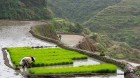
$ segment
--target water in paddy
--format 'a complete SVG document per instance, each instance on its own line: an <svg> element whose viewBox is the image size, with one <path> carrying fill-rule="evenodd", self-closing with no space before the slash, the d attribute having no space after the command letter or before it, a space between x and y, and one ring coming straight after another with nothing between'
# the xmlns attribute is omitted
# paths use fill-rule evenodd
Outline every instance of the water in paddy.
<svg viewBox="0 0 140 78"><path fill-rule="evenodd" d="M51 66L47 66L50 67L54 68L63 67L72 67L73 65L73 67L85 65L95 65L105 63L99 60L93 59L95 58L88 57L88 59L82 60L75 60L73 64L67 65L61 65ZM106 76L108 75L104 76L106 75L98 76L88 76L74 77L68 77L71 78L124 78L124 74L123 76L124 72L120 69L118 67L117 71L117 75L110 75Z"/></svg>
<svg viewBox="0 0 140 78"><path fill-rule="evenodd" d="M29 22L31 23L21 26L0 26L0 48L9 47L18 47L33 46L54 46L56 45L48 42L45 42L33 37L29 32L31 26L33 26L35 22ZM23 78L23 76L22 75L17 73L12 69L6 66L4 63L2 51L0 49L0 78ZM64 65L67 66L73 66L88 65L98 64L102 63L104 63L98 60L96 60L92 58L88 58L87 60L76 60L73 65ZM112 76L98 76L82 77L74 77L77 78L124 78L123 75L118 75L114 76L114 75ZM123 73L119 68L117 73ZM63 67L61 66L54 66L57 67Z"/></svg>
<svg viewBox="0 0 140 78"><path fill-rule="evenodd" d="M29 32L31 26L34 25L35 22L30 22L30 23L23 26L0 26L0 49L5 47L18 47L33 46L55 46L54 44L42 41L33 37ZM6 66L4 63L2 51L0 50L0 78L23 78L23 76L22 75L17 73L12 69Z"/></svg>
<svg viewBox="0 0 140 78"><path fill-rule="evenodd" d="M86 65L93 65L100 64L104 63L104 62L97 60L93 58L91 58L89 57L88 59L83 61L82 60L78 61L80 60L74 62L73 66L77 66ZM73 77L76 78L124 78L124 75L118 75L120 74L124 74L124 72L120 69L118 67L117 71L117 75L101 76L93 76L79 77Z"/></svg>

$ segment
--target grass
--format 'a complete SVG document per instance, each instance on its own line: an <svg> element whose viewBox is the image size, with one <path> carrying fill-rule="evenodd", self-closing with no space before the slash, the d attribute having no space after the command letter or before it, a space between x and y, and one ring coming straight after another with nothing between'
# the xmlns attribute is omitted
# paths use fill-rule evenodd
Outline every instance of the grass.
<svg viewBox="0 0 140 78"><path fill-rule="evenodd" d="M49 74L47 75L56 74L84 74L99 73L116 73L117 71L117 67L115 65L109 64L102 64L98 65L92 65L86 66L72 67L58 68L48 68L44 67L40 68L33 68L29 69L29 72L32 74Z"/></svg>
<svg viewBox="0 0 140 78"><path fill-rule="evenodd" d="M36 60L36 61L33 65L33 67L44 66L53 65L68 64L72 64L73 62L73 60L82 59L86 59L87 57L86 55L80 54L74 51L72 51L60 48L48 48L38 49L34 49L27 47L18 48L20 47L16 48L9 48L7 49L11 57L12 63L17 66L19 66L19 63L22 58L28 56L34 56Z"/></svg>

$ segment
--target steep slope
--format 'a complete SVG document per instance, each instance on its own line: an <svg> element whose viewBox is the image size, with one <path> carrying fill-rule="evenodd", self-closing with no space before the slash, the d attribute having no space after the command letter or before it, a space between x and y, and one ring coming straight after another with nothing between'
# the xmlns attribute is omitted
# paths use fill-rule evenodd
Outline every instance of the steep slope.
<svg viewBox="0 0 140 78"><path fill-rule="evenodd" d="M0 19L11 19L26 20L30 20L34 19L32 20L43 19L48 19L52 18L51 11L50 12L47 8L47 1L45 0L1 0L0 5Z"/></svg>
<svg viewBox="0 0 140 78"><path fill-rule="evenodd" d="M107 35L103 35L95 33L90 37L91 38L87 37L81 42L76 46L77 48L86 50L91 51L95 53L100 53L98 54L103 55L111 57L116 59L125 60L133 62L140 63L140 52L136 50L135 50L128 45L128 44L124 42L120 42L112 41Z"/></svg>
<svg viewBox="0 0 140 78"><path fill-rule="evenodd" d="M97 13L97 15L93 17L86 22L85 23L86 27L87 26L93 31L101 33L105 33L109 35L112 39L119 41L123 41L128 43L131 46L135 48L136 48L140 49L140 34L139 36L140 32L139 30L140 28L140 0L122 0L119 4L112 6L110 6L101 11Z"/></svg>
<svg viewBox="0 0 140 78"><path fill-rule="evenodd" d="M53 11L56 16L57 17L69 19L72 21L81 22L88 20L90 17L95 15L100 11L109 6L117 3L121 1L122 0L48 0L48 5Z"/></svg>

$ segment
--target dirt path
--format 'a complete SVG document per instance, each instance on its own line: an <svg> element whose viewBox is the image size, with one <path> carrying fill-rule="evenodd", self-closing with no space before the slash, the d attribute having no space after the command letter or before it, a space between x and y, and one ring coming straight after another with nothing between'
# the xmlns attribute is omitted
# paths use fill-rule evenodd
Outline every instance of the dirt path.
<svg viewBox="0 0 140 78"><path fill-rule="evenodd" d="M42 41L38 39L33 37L29 32L31 26L33 26L37 24L42 24L39 22L24 22L24 25L23 23L21 24L14 23L13 25L13 22L10 24L4 24L4 20L2 24L1 24L0 25L0 49L5 47L18 47L33 46L54 46L56 45L48 42ZM4 63L2 51L0 50L0 78L24 78L19 74L18 74L12 69L6 66ZM1 22L0 20L0 24ZM5 22L7 23L7 21ZM9 26L10 25L12 26Z"/></svg>
<svg viewBox="0 0 140 78"><path fill-rule="evenodd" d="M74 46L78 44L80 40L81 42L84 37L80 35L68 35L62 34L62 35L61 39L62 37L61 42L62 42L67 45L70 46Z"/></svg>

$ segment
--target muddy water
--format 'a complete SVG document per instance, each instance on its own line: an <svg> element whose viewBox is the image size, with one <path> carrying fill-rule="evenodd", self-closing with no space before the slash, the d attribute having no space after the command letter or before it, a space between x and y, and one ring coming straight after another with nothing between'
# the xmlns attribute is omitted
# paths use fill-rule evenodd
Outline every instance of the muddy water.
<svg viewBox="0 0 140 78"><path fill-rule="evenodd" d="M51 66L47 66L50 67L55 68L68 67L72 67L73 65L73 67L85 65L96 65L105 63L99 60L93 59L95 58L88 57L88 59L82 60L75 60L73 64L67 65L61 65ZM67 77L70 78L124 78L124 74L123 76L124 72L120 69L118 67L117 71L117 75L110 75L106 76L108 75L104 76L106 75L98 76L88 76L74 77Z"/></svg>
<svg viewBox="0 0 140 78"><path fill-rule="evenodd" d="M18 47L33 46L55 46L55 44L50 43L42 41L33 37L29 32L31 26L35 25L35 22L29 22L28 24L20 26L0 26L0 48L9 47ZM14 70L4 65L4 62L2 53L0 50L0 78L23 78L23 76L22 76L14 71ZM87 60L76 60L73 65L67 65L70 66L74 66L89 65L104 63L98 60L96 60L92 58L88 58ZM75 77L78 78L124 78L123 75L118 75L116 76L99 76L95 77L97 76L89 77ZM119 68L117 72L119 73L123 73ZM58 67L60 66L55 66Z"/></svg>
<svg viewBox="0 0 140 78"><path fill-rule="evenodd" d="M55 45L51 43L47 43L38 39L34 38L29 32L31 26L35 24L37 22L29 22L28 24L21 26L0 26L0 48L9 47L18 47L33 46L55 46ZM3 55L0 49L0 78L24 78L19 74L17 73L12 69L6 66L5 66L3 58Z"/></svg>

